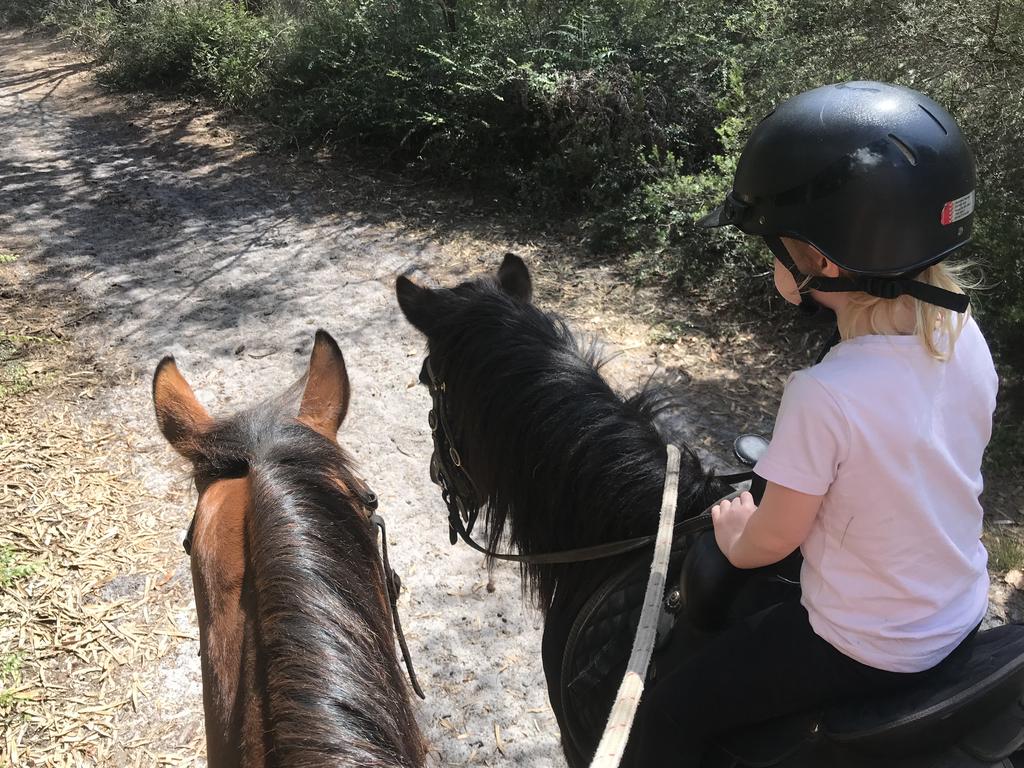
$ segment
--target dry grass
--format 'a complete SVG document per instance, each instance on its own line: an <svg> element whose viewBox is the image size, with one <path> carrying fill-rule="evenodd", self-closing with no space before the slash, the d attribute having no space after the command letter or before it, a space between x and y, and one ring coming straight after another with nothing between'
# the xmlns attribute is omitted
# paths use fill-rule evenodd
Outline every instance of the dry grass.
<svg viewBox="0 0 1024 768"><path fill-rule="evenodd" d="M64 340L60 324L67 308L58 312L19 292L11 266L0 266L0 337L24 373L17 389L2 390L0 409L0 653L0 766L191 765L203 748L196 735L178 751L147 748L149 740L125 732L125 724L137 719L153 692L147 689L141 671L165 657L193 629L179 627L174 618L182 612L182 590L170 582L181 551L153 513L155 503L132 474L125 437L110 423L88 419L90 401L104 381L95 366Z"/></svg>
<svg viewBox="0 0 1024 768"><path fill-rule="evenodd" d="M1001 573L1024 569L1024 542L1021 538L1019 526L1003 526L1002 529L993 526L987 530L982 537L989 554L989 569L994 572Z"/></svg>

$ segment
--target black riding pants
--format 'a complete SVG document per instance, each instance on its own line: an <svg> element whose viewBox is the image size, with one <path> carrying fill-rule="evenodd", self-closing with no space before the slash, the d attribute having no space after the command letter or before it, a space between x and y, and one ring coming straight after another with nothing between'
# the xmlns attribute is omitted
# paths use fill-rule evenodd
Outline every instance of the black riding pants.
<svg viewBox="0 0 1024 768"><path fill-rule="evenodd" d="M891 690L915 682L928 672L909 674L889 672L866 666L841 653L812 631L806 610L797 600L777 604L743 620L710 641L707 647L645 692L631 741L632 765L647 767L697 768L712 737L738 727L817 707L828 702Z"/></svg>

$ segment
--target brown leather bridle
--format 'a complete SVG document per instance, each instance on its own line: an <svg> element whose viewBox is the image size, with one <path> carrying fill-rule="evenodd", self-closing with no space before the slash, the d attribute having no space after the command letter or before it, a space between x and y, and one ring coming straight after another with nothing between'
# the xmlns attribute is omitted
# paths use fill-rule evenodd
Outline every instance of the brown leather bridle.
<svg viewBox="0 0 1024 768"><path fill-rule="evenodd" d="M435 373L429 354L424 361L421 380L428 387L432 400L432 408L427 418L433 436L433 452L430 463L431 480L441 488L442 496L448 510L450 541L453 545L461 538L467 545L490 558L521 563L542 565L575 563L607 558L639 550L653 544L656 538L654 534L609 543L557 552L527 555L495 552L472 539L471 533L479 512L485 501L466 469L462 457L454 442L454 433L448 420L446 383ZM713 528L709 509L700 514L677 523L674 527L674 536L693 534ZM725 483L736 483L750 478L750 472L719 476Z"/></svg>
<svg viewBox="0 0 1024 768"><path fill-rule="evenodd" d="M459 537L468 538L475 524L479 511L485 501L463 464L462 457L455 445L454 435L449 422L446 402L447 386L435 373L429 355L424 362L423 369L427 376L425 382L432 397L432 407L428 415L428 422L433 436L433 451L430 462L430 476L432 481L441 488L443 499L449 511L450 542L453 546ZM469 539L471 547L476 543Z"/></svg>

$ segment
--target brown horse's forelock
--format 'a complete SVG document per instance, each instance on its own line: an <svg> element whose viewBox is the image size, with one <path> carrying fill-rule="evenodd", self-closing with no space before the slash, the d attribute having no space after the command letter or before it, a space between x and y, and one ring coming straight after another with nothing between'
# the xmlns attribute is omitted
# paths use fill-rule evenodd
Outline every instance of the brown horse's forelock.
<svg viewBox="0 0 1024 768"><path fill-rule="evenodd" d="M258 610L259 643L266 662L267 698L275 762L290 765L414 766L422 763L422 747L395 652L375 538L352 488L357 484L344 451L301 423L281 415L281 407L271 404L214 424L197 444L196 474L210 477L248 474L253 502L246 521L246 536Z"/></svg>

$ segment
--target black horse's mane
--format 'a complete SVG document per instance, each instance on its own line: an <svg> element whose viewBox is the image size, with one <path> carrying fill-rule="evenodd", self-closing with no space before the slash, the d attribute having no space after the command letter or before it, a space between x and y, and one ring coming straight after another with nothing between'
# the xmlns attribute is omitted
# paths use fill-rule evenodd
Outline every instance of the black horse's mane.
<svg viewBox="0 0 1024 768"><path fill-rule="evenodd" d="M296 409L283 397L218 422L197 441L196 473L200 476L248 476L253 503L245 526L248 555L258 607L259 642L265 654L268 704L275 755L279 762L381 766L418 765L421 747L400 668L397 663L374 536L353 490L360 483L352 473L348 456L336 445L288 415Z"/></svg>
<svg viewBox="0 0 1024 768"><path fill-rule="evenodd" d="M428 334L430 357L445 382L450 396L449 414L459 447L471 475L487 497L485 516L492 550L505 540L524 555L591 545L655 532L665 478L666 444L654 417L672 403L663 390L648 386L628 399L617 394L599 373L602 361L595 345L581 343L563 320L509 295L493 281L481 280L444 292L443 309ZM720 496L722 487L688 447L680 446L682 453L677 519L696 514ZM565 566L525 566L526 581L543 608L549 607L557 580L567 574Z"/></svg>

